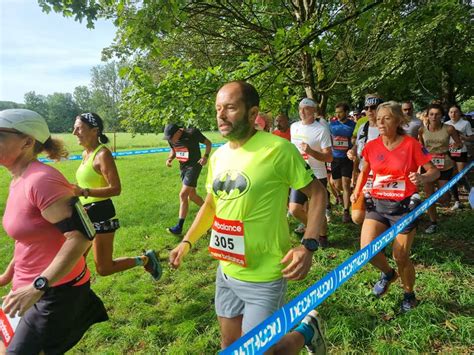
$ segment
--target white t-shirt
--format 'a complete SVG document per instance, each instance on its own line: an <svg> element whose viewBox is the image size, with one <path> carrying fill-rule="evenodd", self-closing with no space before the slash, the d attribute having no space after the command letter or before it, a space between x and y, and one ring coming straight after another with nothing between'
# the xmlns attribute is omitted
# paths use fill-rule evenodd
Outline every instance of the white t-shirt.
<svg viewBox="0 0 474 355"><path fill-rule="evenodd" d="M422 125L423 124L421 120L415 117L413 117L407 124L403 126L403 128L407 134L408 134L413 137L413 138L418 139L418 133L419 129Z"/></svg>
<svg viewBox="0 0 474 355"><path fill-rule="evenodd" d="M469 122L461 118L455 123L451 120L450 120L444 123L448 125L454 126L457 131L461 134L467 136L471 136L472 134L472 130L471 126ZM460 152L467 152L467 148L465 144L463 144L462 149L461 147ZM452 154L454 150L451 150L451 145L454 144L454 140L450 137L450 150Z"/></svg>
<svg viewBox="0 0 474 355"><path fill-rule="evenodd" d="M379 131L377 127L376 126L372 127L370 125L368 121L367 120L367 124L369 124L368 130L367 139L363 137L364 133L364 128L366 124L366 123L362 124L359 128L357 135L356 141L357 147L357 156L359 157L360 161L359 166L359 170L361 170L363 161L362 155L362 151L366 143L375 139L379 137Z"/></svg>
<svg viewBox="0 0 474 355"><path fill-rule="evenodd" d="M323 149L331 147L331 138L329 130L321 121L314 121L312 124L306 125L299 121L292 124L290 128L291 132L291 141L298 149L313 171L316 177L319 179L327 178L327 173L325 163L314 158L301 151L300 145L304 142L308 144L314 151L322 152Z"/></svg>

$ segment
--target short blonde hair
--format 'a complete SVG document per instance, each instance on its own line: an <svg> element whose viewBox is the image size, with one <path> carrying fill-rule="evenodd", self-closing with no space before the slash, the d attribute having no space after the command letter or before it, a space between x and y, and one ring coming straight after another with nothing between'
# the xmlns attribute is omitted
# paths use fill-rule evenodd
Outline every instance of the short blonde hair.
<svg viewBox="0 0 474 355"><path fill-rule="evenodd" d="M391 116L398 118L399 122L397 129L397 133L401 135L405 134L405 130L401 127L404 127L402 126L408 123L408 121L402 110L400 103L393 101L387 101L389 102L384 102L380 104L377 108L376 114L378 114L381 109L385 109L389 111Z"/></svg>

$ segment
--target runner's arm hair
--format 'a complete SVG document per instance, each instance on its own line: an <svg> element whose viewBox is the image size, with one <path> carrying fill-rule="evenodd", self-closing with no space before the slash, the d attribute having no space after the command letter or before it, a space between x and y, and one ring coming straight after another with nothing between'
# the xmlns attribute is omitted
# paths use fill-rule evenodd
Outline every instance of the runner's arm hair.
<svg viewBox="0 0 474 355"><path fill-rule="evenodd" d="M186 234L183 239L183 241L188 241L194 246L199 239L204 235L205 235L212 225L216 211L215 203L212 194L207 194L207 195L203 204L199 210L191 226Z"/></svg>
<svg viewBox="0 0 474 355"><path fill-rule="evenodd" d="M40 274L48 279L50 286L59 281L69 273L91 245L92 242L80 232L76 230L64 233L66 239L49 266ZM70 206L70 201L73 196L67 196L57 200L41 212L44 219L53 224L71 216L72 212L72 206Z"/></svg>

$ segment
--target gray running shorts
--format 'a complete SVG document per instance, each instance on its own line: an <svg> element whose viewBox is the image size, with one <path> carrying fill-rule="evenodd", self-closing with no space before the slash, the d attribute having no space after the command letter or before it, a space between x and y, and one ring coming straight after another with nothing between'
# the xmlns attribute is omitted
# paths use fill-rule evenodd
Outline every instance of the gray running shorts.
<svg viewBox="0 0 474 355"><path fill-rule="evenodd" d="M246 333L270 316L284 304L287 287L287 281L283 278L275 281L267 282L253 282L241 281L224 274L219 266L217 270L216 280L215 303L216 314L220 317L229 318L234 318L243 314L242 327L243 333Z"/></svg>

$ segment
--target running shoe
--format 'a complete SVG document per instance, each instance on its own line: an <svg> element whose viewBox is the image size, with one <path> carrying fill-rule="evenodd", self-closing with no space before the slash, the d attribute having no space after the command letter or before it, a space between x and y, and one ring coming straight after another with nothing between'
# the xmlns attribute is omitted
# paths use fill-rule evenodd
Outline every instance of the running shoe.
<svg viewBox="0 0 474 355"><path fill-rule="evenodd" d="M455 201L454 205L451 207L451 211L454 211L462 208L462 206L460 202L459 201Z"/></svg>
<svg viewBox="0 0 474 355"><path fill-rule="evenodd" d="M437 224L431 224L424 230L425 234L432 234L437 232L438 228Z"/></svg>
<svg viewBox="0 0 474 355"><path fill-rule="evenodd" d="M148 261L146 265L144 265L145 270L151 274L152 278L156 281L157 281L161 278L162 274L162 269L155 251L153 250L149 250L144 252L144 254L148 259Z"/></svg>
<svg viewBox="0 0 474 355"><path fill-rule="evenodd" d="M348 211L344 211L343 217L342 218L342 222L346 224L349 223L353 222L352 221L350 213Z"/></svg>
<svg viewBox="0 0 474 355"><path fill-rule="evenodd" d="M181 236L182 234L182 228L178 225L174 225L176 226L170 227L166 229L168 233L178 236Z"/></svg>
<svg viewBox="0 0 474 355"><path fill-rule="evenodd" d="M301 223L294 229L294 233L298 234L299 235L303 235L305 233L306 227L303 223Z"/></svg>
<svg viewBox="0 0 474 355"><path fill-rule="evenodd" d="M387 275L382 272L379 281L376 282L373 289L373 294L377 297L381 297L387 292L390 285L392 283L397 280L398 276L398 273L393 268L393 274L391 278L388 278Z"/></svg>
<svg viewBox="0 0 474 355"><path fill-rule="evenodd" d="M328 237L326 236L320 236L319 239L319 244L322 249L324 249L328 247L329 245L328 241Z"/></svg>
<svg viewBox="0 0 474 355"><path fill-rule="evenodd" d="M402 301L400 311L403 313L409 312L411 310L416 307L418 303L417 299L414 296L409 298L404 298Z"/></svg>
<svg viewBox="0 0 474 355"><path fill-rule="evenodd" d="M301 321L308 325L312 328L314 332L313 337L311 340L311 344L305 346L309 354L315 354L319 355L327 353L327 347L323 332L322 326L322 322L317 311L313 310Z"/></svg>

